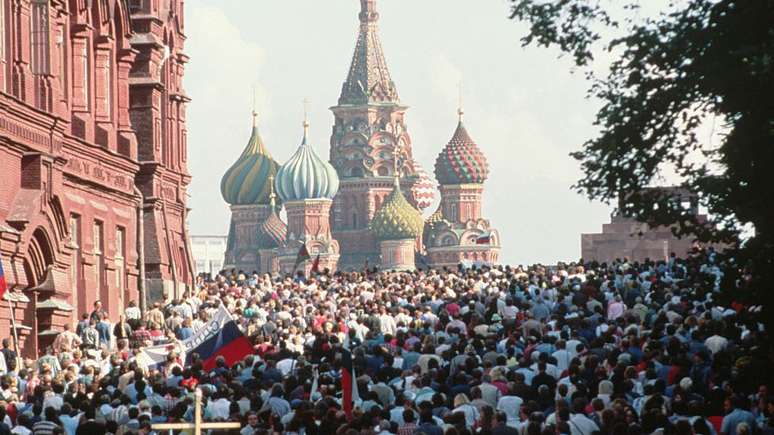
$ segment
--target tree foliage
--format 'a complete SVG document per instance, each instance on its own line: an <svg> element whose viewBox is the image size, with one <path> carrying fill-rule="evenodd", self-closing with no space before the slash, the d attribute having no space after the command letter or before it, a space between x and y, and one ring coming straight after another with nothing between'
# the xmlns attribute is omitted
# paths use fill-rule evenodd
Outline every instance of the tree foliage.
<svg viewBox="0 0 774 435"><path fill-rule="evenodd" d="M631 0L625 4L611 0L512 0L512 18L530 24L522 43L557 48L587 72L590 96L603 103L594 120L599 132L572 155L580 162L585 175L574 187L589 198L609 202L618 200L620 212L651 224L672 225L680 235L708 242L720 242L728 246L726 259L737 264L724 286L727 295L738 300L764 304L764 322L774 326L774 164L774 0L687 0L670 3L656 17L640 18L639 3ZM657 185L665 170L676 171L682 187L698 194L702 205L708 210L709 220L703 223L690 210L647 187ZM593 74L590 66L601 49L617 55L604 78ZM708 143L708 128L724 132L715 143ZM754 235L748 237L741 229L754 227Z"/></svg>

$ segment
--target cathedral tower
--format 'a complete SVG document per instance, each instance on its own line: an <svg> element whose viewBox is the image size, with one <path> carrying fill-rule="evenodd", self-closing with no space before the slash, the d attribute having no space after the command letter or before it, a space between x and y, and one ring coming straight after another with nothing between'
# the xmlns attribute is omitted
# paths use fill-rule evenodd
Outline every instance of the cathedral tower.
<svg viewBox="0 0 774 435"><path fill-rule="evenodd" d="M333 235L340 242L342 255L339 267L344 270L359 269L368 261L377 265L380 254L376 239L368 227L375 214L393 190L394 155L398 155L399 169L405 176L401 182L401 188L407 195L412 205L417 205L417 199L426 204L427 178L422 178L412 156L411 139L407 131L405 120L407 106L401 105L395 84L392 80L385 59L378 33L379 14L376 10L376 0L361 0L360 24L355 50L347 78L343 85L337 106L331 107L335 120L331 139L330 160L341 180L340 189L333 203Z"/></svg>
<svg viewBox="0 0 774 435"><path fill-rule="evenodd" d="M315 259L319 257L319 270L328 269L335 272L339 258L339 246L332 236L330 225L330 214L332 202L339 188L339 179L335 169L326 161L319 156L308 141L309 122L305 119L303 140L295 154L279 169L275 183L277 191L286 208L288 223L286 244L279 251L279 270L284 273L294 273L297 255L302 244L306 246L311 256ZM306 262L305 273L310 271L312 262Z"/></svg>
<svg viewBox="0 0 774 435"><path fill-rule="evenodd" d="M269 153L259 133L256 120L257 115L253 112L253 123L251 136L243 152L223 177L221 183L221 192L224 199L231 207L232 214L225 257L224 268L234 268L250 273L259 269L259 250L272 246L272 240L262 237L262 224L276 213L276 207L272 206L273 193L271 179L276 176L279 166Z"/></svg>
<svg viewBox="0 0 774 435"><path fill-rule="evenodd" d="M458 125L451 139L438 156L435 165L436 178L440 185L441 201L439 208L428 221L425 230L424 239L431 267L453 267L461 263L474 264L492 264L498 261L500 245L499 234L481 214L482 205L483 185L489 174L488 164L485 156L469 134L463 122L463 111L460 107Z"/></svg>

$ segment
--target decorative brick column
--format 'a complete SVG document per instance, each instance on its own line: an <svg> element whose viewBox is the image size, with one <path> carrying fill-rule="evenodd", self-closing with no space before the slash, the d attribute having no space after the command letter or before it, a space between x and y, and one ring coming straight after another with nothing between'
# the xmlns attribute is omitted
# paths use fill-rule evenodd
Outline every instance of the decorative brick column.
<svg viewBox="0 0 774 435"><path fill-rule="evenodd" d="M288 245L280 262L280 267L285 272L292 267L301 242L306 243L311 257L299 270L304 269L305 274L309 274L313 263L319 254L320 258L320 272L326 268L332 271L336 271L339 258L339 245L333 238L330 225L330 215L332 200L326 199L313 199L300 201L289 201L284 204L287 213L288 229L287 237Z"/></svg>
<svg viewBox="0 0 774 435"><path fill-rule="evenodd" d="M232 219L231 217L233 234L230 234L230 238L234 241L234 245L229 247L226 253L226 263L223 268L233 268L244 271L246 273L250 273L254 270L260 270L259 257L258 231L260 226L266 219L269 215L271 210L269 205L231 205Z"/></svg>
<svg viewBox="0 0 774 435"><path fill-rule="evenodd" d="M442 202L441 200L443 217L447 220L453 223L465 224L469 221L478 221L481 217L483 186L482 184L462 184L458 185L441 185L440 187Z"/></svg>
<svg viewBox="0 0 774 435"><path fill-rule="evenodd" d="M284 204L286 209L288 225L288 240L296 240L310 236L323 237L328 239L332 238L330 226L330 213L332 201L327 199L311 199L313 200L295 201L289 201Z"/></svg>
<svg viewBox="0 0 774 435"><path fill-rule="evenodd" d="M387 271L393 270L400 271L413 271L416 269L415 262L415 251L416 241L413 239L406 239L402 240L385 240L380 242L381 256L381 269Z"/></svg>

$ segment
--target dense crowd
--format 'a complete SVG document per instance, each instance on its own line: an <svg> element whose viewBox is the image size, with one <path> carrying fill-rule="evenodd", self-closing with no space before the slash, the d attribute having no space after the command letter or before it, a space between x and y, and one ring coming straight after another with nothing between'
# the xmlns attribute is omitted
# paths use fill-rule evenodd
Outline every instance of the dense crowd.
<svg viewBox="0 0 774 435"><path fill-rule="evenodd" d="M264 434L535 435L743 435L774 434L774 397L769 391L765 331L755 319L757 306L720 305L719 288L727 269L711 251L696 251L684 259L637 263L624 260L606 264L563 264L551 266L477 268L403 273L370 271L273 278L229 270L211 279L198 278L196 291L179 300L154 304L143 314L133 301L114 325L98 304L75 325L65 327L43 357L18 363L8 340L3 341L4 373L0 381L0 434L150 434L154 423L192 421L195 389L204 393L204 420L241 422L240 435ZM254 344L254 354L229 367L222 359L209 371L195 354L185 359L171 351L164 363L149 367L139 355L143 347L190 338L223 304ZM342 355L350 351L357 389L351 416L342 407Z"/></svg>

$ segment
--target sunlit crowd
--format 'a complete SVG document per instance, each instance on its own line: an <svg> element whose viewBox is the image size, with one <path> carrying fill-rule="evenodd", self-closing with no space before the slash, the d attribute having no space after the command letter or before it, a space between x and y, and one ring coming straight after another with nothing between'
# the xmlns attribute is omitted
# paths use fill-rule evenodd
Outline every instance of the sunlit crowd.
<svg viewBox="0 0 774 435"><path fill-rule="evenodd" d="M563 264L552 266L462 268L398 273L374 270L274 277L230 270L213 277L199 276L195 290L182 299L154 303L144 312L132 301L118 321L112 323L98 303L75 324L67 325L38 360L20 360L7 339L3 341L0 387L0 434L159 434L152 425L171 422L191 423L194 416L194 392L202 390L204 421L239 422L241 429L211 430L210 434L238 434L563 435L774 435L774 392L769 392L770 367L766 333L757 318L760 307L740 304L727 294L730 268L713 250L695 251L681 259L674 256L661 261ZM191 338L223 304L253 345L253 353L234 365L219 359L214 368L205 371L201 357L169 352L163 362L151 365L140 356L144 348ZM351 412L346 412L342 387L342 355L350 352L356 385Z"/></svg>

